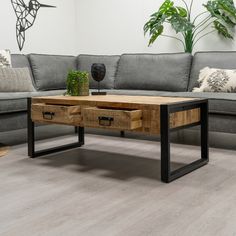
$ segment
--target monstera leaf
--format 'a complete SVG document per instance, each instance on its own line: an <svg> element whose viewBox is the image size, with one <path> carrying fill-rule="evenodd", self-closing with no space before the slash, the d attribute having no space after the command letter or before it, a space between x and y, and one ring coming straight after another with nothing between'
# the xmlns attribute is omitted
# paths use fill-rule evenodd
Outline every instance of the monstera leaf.
<svg viewBox="0 0 236 236"><path fill-rule="evenodd" d="M236 9L233 2L230 0L215 0L213 1L208 1L206 5L204 5L209 12L210 12L211 16L223 20L228 24L232 25L233 27L236 23Z"/></svg>
<svg viewBox="0 0 236 236"><path fill-rule="evenodd" d="M217 30L219 34L227 38L233 39L233 28L235 27L236 23L236 9L234 5L234 2L230 0L215 0L213 1L208 1L206 5L204 5L211 15L215 20L213 23L213 27Z"/></svg>
<svg viewBox="0 0 236 236"><path fill-rule="evenodd" d="M176 32L176 33L183 32L191 31L194 27L195 26L184 17L179 16L181 15L176 14L172 16L169 20L170 23L172 27Z"/></svg>
<svg viewBox="0 0 236 236"><path fill-rule="evenodd" d="M164 27L163 25L158 25L160 26L156 26L155 29L151 35L151 37L149 41L149 46L154 43L154 42L157 38L159 36L163 33Z"/></svg>
<svg viewBox="0 0 236 236"><path fill-rule="evenodd" d="M225 24L217 20L213 22L214 26L214 27L218 32L218 33L226 38L233 39L233 31L232 33L226 25L225 27Z"/></svg>
<svg viewBox="0 0 236 236"><path fill-rule="evenodd" d="M182 7L178 7L177 5L176 10L177 8L177 14L178 14L182 17L187 17L188 15L187 10Z"/></svg>
<svg viewBox="0 0 236 236"><path fill-rule="evenodd" d="M164 2L159 9L159 11L157 11L161 14L165 14L167 16L171 16L171 15L176 13L176 10L174 6L174 2L170 0L168 0L164 1Z"/></svg>
<svg viewBox="0 0 236 236"><path fill-rule="evenodd" d="M170 23L172 27L176 32L177 33L181 32L185 32L193 29L194 25L188 20L188 13L186 9L182 7L178 6L174 6L174 2L170 0L165 0L163 4L160 7L158 11L151 15L151 19L145 24L144 29L145 35L149 30L150 36L149 45L153 44L157 38L161 35L162 35L164 28L164 23Z"/></svg>

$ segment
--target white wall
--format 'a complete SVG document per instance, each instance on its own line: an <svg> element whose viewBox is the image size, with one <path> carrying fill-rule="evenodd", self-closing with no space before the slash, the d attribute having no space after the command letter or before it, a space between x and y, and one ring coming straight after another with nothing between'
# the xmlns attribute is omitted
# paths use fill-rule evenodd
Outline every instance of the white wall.
<svg viewBox="0 0 236 236"><path fill-rule="evenodd" d="M96 0L77 0L76 4L77 12L77 53L109 54L134 53L138 53L148 52L152 53L161 52L177 52L183 50L181 44L174 40L165 38L158 39L152 47L148 47L148 37L144 38L143 31L143 25L148 20L149 16L158 9L163 0ZM206 50L236 50L236 43L229 40L222 40L216 33L203 39L200 43L196 45L195 51ZM208 0L195 0L195 3L193 7L193 13L195 15L203 11L202 2L206 3ZM181 1L174 1L181 4ZM169 33L175 35L173 31ZM190 2L190 0L185 1Z"/></svg>
<svg viewBox="0 0 236 236"><path fill-rule="evenodd" d="M34 26L26 31L26 38L25 45L21 53L29 53L33 52L38 53L66 54L75 54L76 42L76 19L75 0L37 0L43 4L54 5L58 8L40 8L36 19ZM16 18L15 13L12 7L10 0L1 0L0 11L0 30L1 34L0 41L0 49L10 49L14 53L19 53L18 45L17 44L15 30ZM27 4L30 0L23 0Z"/></svg>
<svg viewBox="0 0 236 236"><path fill-rule="evenodd" d="M67 0L37 0L41 3L58 6L55 8L40 8L34 26L26 32L26 40L25 45L21 53L29 53L33 52L38 53L67 54L71 54L75 55L80 53L103 54L140 53L148 52L152 53L163 52L174 52L183 51L181 44L173 39L159 38L152 47L148 47L148 37L145 38L143 34L143 25L149 18L150 14L157 10L163 0ZM1 34L0 41L0 49L9 48L14 54L19 52L16 40L15 31L16 17L10 0L1 0L0 15L0 30ZM236 50L236 43L229 40L223 40L215 34L201 40L194 51L205 50ZM194 16L203 10L202 3L208 0L196 0L193 9ZM176 35L173 31L169 29L166 33ZM30 0L24 0L26 4ZM181 0L175 2L181 4Z"/></svg>

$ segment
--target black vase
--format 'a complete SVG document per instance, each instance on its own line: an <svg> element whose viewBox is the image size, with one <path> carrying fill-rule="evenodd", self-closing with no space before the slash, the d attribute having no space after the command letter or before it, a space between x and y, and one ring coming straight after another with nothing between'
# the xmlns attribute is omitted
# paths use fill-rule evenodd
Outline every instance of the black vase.
<svg viewBox="0 0 236 236"><path fill-rule="evenodd" d="M91 74L94 80L98 82L98 92L92 92L92 95L106 95L106 92L100 92L100 83L105 77L106 73L106 69L105 64L99 63L96 63L92 64L91 70Z"/></svg>

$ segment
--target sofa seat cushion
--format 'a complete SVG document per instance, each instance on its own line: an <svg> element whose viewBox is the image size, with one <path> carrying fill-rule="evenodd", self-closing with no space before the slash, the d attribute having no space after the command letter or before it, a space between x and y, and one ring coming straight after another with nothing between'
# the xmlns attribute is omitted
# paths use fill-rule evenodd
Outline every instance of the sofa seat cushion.
<svg viewBox="0 0 236 236"><path fill-rule="evenodd" d="M189 76L191 64L192 56L186 53L174 53L170 54L123 54L121 57L118 68L117 75L115 81L115 89L127 89L146 90L169 91L177 91L175 92L187 91L187 87L189 82Z"/></svg>
<svg viewBox="0 0 236 236"><path fill-rule="evenodd" d="M236 93L221 93L201 92L197 93L189 92L183 92L173 93L167 92L162 95L164 96L185 97L201 98L205 98L209 99L209 109L210 113L214 114L231 115L236 115Z"/></svg>
<svg viewBox="0 0 236 236"><path fill-rule="evenodd" d="M164 91L145 90L133 90L119 89L121 90L117 89L113 89L111 90L103 90L101 91L107 92L108 95L122 95L139 96L163 96L161 95L165 93ZM94 91L98 91L94 89L89 91L92 91L90 92Z"/></svg>
<svg viewBox="0 0 236 236"><path fill-rule="evenodd" d="M1 92L0 95L0 114L5 114L9 113L26 111L27 109L27 98L29 97L44 96L57 95L61 95L66 91L64 90L52 90L54 91L36 92L13 92L5 93Z"/></svg>
<svg viewBox="0 0 236 236"><path fill-rule="evenodd" d="M117 69L118 63L120 59L120 56L112 55L107 56L103 55L79 55L78 58L78 69L80 70L89 72L90 76L90 88L95 90L98 86L98 82L94 81L91 75L91 67L93 63L101 63L105 64L106 68L106 75L103 81L100 82L100 88L105 89L113 89L114 87L114 82Z"/></svg>
<svg viewBox="0 0 236 236"><path fill-rule="evenodd" d="M209 99L209 109L210 113L228 115L236 115L236 93L212 93L204 92L200 93L186 92L170 92L164 91L142 90L127 90L123 89L119 90L113 89L115 90L102 90L107 92L107 94L118 95L124 95L145 96L160 96L181 97L187 97L200 98L204 98ZM97 90L92 90L95 91Z"/></svg>
<svg viewBox="0 0 236 236"><path fill-rule="evenodd" d="M31 65L32 71L37 89L45 91L50 90L65 89L66 87L66 80L69 70L76 70L77 66L76 57L71 56L51 55L33 54L29 54L28 57Z"/></svg>

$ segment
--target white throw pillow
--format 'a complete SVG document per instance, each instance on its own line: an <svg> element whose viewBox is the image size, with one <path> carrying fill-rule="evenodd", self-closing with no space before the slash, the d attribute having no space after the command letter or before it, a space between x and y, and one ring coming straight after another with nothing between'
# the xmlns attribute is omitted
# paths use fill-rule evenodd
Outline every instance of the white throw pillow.
<svg viewBox="0 0 236 236"><path fill-rule="evenodd" d="M11 55L10 50L0 50L0 68L5 68L13 66L11 64Z"/></svg>
<svg viewBox="0 0 236 236"><path fill-rule="evenodd" d="M29 70L28 68L0 68L0 92L34 92L35 90L34 85L33 87L32 81Z"/></svg>
<svg viewBox="0 0 236 236"><path fill-rule="evenodd" d="M232 93L236 93L236 70L232 70L220 69L206 67L200 71L198 82L199 82L199 87L197 87L193 88L193 92L221 92Z"/></svg>

